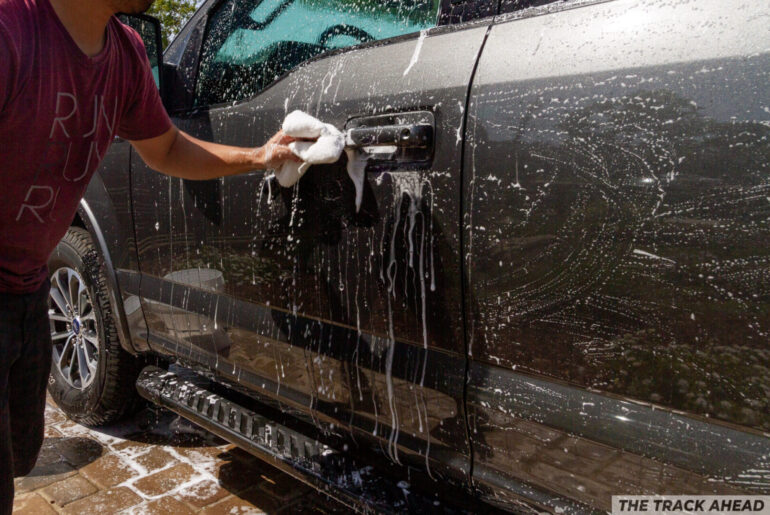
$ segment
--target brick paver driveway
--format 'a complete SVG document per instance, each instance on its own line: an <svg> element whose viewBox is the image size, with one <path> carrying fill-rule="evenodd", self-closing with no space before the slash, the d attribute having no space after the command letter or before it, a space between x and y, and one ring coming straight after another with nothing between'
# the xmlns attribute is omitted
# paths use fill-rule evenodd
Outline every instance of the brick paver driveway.
<svg viewBox="0 0 770 515"><path fill-rule="evenodd" d="M137 514L165 514L182 515L191 513L244 515L254 513L345 513L343 508L266 463L178 419L171 412L146 409L127 421L107 428L90 429L69 421L49 398L46 410L46 438L36 466L30 476L16 480L15 514L43 515L49 513L109 515L114 513Z"/></svg>

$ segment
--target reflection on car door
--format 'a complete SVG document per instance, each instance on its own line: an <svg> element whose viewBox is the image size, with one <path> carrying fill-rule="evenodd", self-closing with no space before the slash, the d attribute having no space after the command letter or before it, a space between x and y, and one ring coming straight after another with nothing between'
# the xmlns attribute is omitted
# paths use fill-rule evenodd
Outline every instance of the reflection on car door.
<svg viewBox="0 0 770 515"><path fill-rule="evenodd" d="M474 451L474 481L493 501L528 493L554 508L571 499L609 511L613 494L766 493L770 490L767 394L767 333L770 328L766 274L768 256L766 200L768 140L766 71L769 65L767 7L748 2L701 1L694 5L620 1L572 7L561 3L552 13L525 11L503 18L493 26L479 65L470 99L465 188L469 332L472 355L467 400ZM708 27L696 41L693 27Z"/></svg>
<svg viewBox="0 0 770 515"><path fill-rule="evenodd" d="M338 164L312 167L294 189L280 189L268 171L200 183L156 177L137 171L134 187L143 204L137 225L142 273L141 287L152 347L212 368L222 377L236 381L331 430L344 430L378 446L394 461L427 467L431 475L466 482L470 461L462 399L466 364L461 309L459 208L461 143L465 100L473 66L487 28L484 24L454 29L434 28L437 2L391 2L380 7L368 2L264 2L258 5L227 1L211 14L201 60L196 99L201 112L178 121L184 129L207 139L245 146L260 144L277 130L286 113L298 108L362 137L374 126L391 135L395 129L403 138L363 146L350 157L367 164L361 208L356 211L354 186L348 175L345 156ZM311 61L275 83L275 79L309 57L332 51L331 55ZM334 49L405 33L409 34L346 51ZM233 106L205 107L210 103L238 101L245 92L252 98ZM406 145L413 129L429 138L418 144ZM343 13L333 11L338 4L348 6Z"/></svg>

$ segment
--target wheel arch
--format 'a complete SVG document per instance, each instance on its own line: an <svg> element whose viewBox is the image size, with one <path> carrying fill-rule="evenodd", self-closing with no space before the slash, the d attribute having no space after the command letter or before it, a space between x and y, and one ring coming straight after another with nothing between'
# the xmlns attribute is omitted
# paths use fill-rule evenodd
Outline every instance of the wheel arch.
<svg viewBox="0 0 770 515"><path fill-rule="evenodd" d="M119 339L122 348L131 354L136 356L140 353L133 345L129 331L120 287L110 251L101 226L88 200L84 197L80 202L75 216L71 225L82 228L88 231L102 258L100 265L108 283L109 301L112 306Z"/></svg>

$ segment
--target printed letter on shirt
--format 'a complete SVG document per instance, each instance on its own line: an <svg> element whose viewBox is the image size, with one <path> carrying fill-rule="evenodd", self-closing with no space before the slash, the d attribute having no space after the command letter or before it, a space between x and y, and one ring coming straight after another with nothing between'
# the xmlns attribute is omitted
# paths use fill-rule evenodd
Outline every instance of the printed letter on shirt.
<svg viewBox="0 0 770 515"><path fill-rule="evenodd" d="M45 222L38 212L38 210L47 208L54 200L56 196L53 189L49 186L40 186L32 185L29 189L16 218L17 223L20 220L26 208L41 224ZM42 190L47 192L47 198L44 202L36 204L29 204L26 202L30 202L35 190Z"/></svg>
<svg viewBox="0 0 770 515"><path fill-rule="evenodd" d="M56 112L56 116L54 119L49 138L53 138L57 125L58 124L67 138L71 137L70 136L63 122L74 116L77 111L77 101L74 95L69 93L59 92L57 93ZM61 113L67 108L67 104L70 104L70 112L65 116L61 116Z"/></svg>

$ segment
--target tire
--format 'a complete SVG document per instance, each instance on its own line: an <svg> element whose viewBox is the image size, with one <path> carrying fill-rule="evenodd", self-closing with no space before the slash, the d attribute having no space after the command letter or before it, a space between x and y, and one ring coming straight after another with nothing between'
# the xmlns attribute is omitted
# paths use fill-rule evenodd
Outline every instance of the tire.
<svg viewBox="0 0 770 515"><path fill-rule="evenodd" d="M121 348L113 315L106 278L102 272L103 262L88 232L78 227L71 227L55 249L48 263L51 280L51 293L49 297L49 311L53 342L53 359L48 391L60 408L73 420L79 423L96 426L115 422L139 405L139 397L136 391L135 382L141 368L141 361Z"/></svg>

